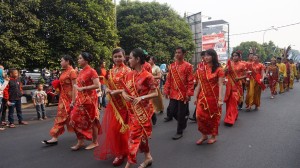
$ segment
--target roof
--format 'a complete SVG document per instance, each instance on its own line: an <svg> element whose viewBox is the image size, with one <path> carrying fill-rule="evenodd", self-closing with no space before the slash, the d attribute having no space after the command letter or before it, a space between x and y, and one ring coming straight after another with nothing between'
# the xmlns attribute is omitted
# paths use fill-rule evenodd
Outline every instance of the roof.
<svg viewBox="0 0 300 168"><path fill-rule="evenodd" d="M229 24L229 23L223 20L214 20L212 21L202 22L202 27L204 28L208 28L209 26L216 25L220 25Z"/></svg>

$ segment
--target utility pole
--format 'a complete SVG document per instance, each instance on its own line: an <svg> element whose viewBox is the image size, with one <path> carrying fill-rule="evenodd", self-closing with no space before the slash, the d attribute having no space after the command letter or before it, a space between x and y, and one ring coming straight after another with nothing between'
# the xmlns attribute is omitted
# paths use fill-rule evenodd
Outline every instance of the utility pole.
<svg viewBox="0 0 300 168"><path fill-rule="evenodd" d="M114 9L115 15L115 27L117 30L117 7L116 0L114 0L115 10Z"/></svg>

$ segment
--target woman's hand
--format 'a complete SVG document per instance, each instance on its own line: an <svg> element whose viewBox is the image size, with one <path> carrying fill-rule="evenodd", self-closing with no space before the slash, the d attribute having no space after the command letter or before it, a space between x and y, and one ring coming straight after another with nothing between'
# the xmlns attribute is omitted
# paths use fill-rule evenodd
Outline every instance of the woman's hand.
<svg viewBox="0 0 300 168"><path fill-rule="evenodd" d="M142 99L141 97L138 97L133 99L133 104L134 106L138 104Z"/></svg>
<svg viewBox="0 0 300 168"><path fill-rule="evenodd" d="M221 100L218 101L218 105L220 108L223 104L223 101Z"/></svg>
<svg viewBox="0 0 300 168"><path fill-rule="evenodd" d="M74 86L74 87L77 91L81 91L80 92L84 90L84 88L83 87L79 87L76 83Z"/></svg>
<svg viewBox="0 0 300 168"><path fill-rule="evenodd" d="M108 88L105 89L106 94L111 94L113 92Z"/></svg>
<svg viewBox="0 0 300 168"><path fill-rule="evenodd" d="M74 106L74 102L73 100L70 104L70 108L73 108Z"/></svg>
<svg viewBox="0 0 300 168"><path fill-rule="evenodd" d="M224 72L227 73L228 72L228 68L226 68L228 67L224 68Z"/></svg>
<svg viewBox="0 0 300 168"><path fill-rule="evenodd" d="M122 93L122 95L125 100L131 102L129 101L133 101L134 98L133 97L128 95L124 90Z"/></svg>

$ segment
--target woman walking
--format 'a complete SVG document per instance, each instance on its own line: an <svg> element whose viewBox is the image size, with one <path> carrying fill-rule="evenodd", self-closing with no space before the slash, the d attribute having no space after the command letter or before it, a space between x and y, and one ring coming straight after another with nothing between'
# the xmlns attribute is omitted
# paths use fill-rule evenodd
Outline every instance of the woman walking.
<svg viewBox="0 0 300 168"><path fill-rule="evenodd" d="M119 166L123 163L126 158L128 154L128 117L128 108L121 94L123 90L122 80L123 80L125 75L131 71L129 67L124 64L125 58L125 51L120 48L116 48L112 53L113 60L114 64L113 68L109 70L108 74L105 78L105 83L107 86L106 93L108 94L109 100L108 104L103 117L102 124L102 134L98 137L99 146L95 150L94 154L96 159L105 160L112 156L115 157L113 162L113 166Z"/></svg>
<svg viewBox="0 0 300 168"><path fill-rule="evenodd" d="M156 83L152 74L146 71L142 66L145 62L146 57L142 49L134 49L130 54L129 61L130 65L134 70L127 74L124 79L124 90L122 93L122 95L127 102L130 109L129 114L129 150L128 161L125 168L129 168L136 163L136 156L139 149L145 154L145 159L143 163L138 168L144 168L150 166L152 163L152 157L150 153L150 149L148 144L148 140L152 133L152 129L151 118L153 114L153 109L152 105L149 100L157 96L157 88Z"/></svg>
<svg viewBox="0 0 300 168"><path fill-rule="evenodd" d="M58 137L63 134L65 130L65 126L66 126L68 131L73 131L73 128L69 125L70 117L69 119L71 109L73 108L75 100L75 94L73 89L73 85L76 84L77 73L76 72L73 68L74 64L72 57L68 55L66 55L62 57L61 62L61 66L63 70L61 76L60 74L59 83L59 90L60 94L57 112L57 114L55 118L54 125L50 131L50 136L53 137L49 140L45 140L41 142L47 145L56 145L58 142Z"/></svg>
<svg viewBox="0 0 300 168"><path fill-rule="evenodd" d="M99 114L97 102L98 102L97 96L96 89L98 89L100 85L98 76L96 71L90 67L89 63L93 60L93 56L86 52L79 54L78 61L79 66L83 69L79 73L77 80L77 82L74 86L77 92L74 108L71 112L70 123L73 128L76 134L78 142L75 146L71 147L72 150L78 150L84 146L84 139L92 140L92 143L84 149L90 150L98 146L97 137L100 131Z"/></svg>
<svg viewBox="0 0 300 168"><path fill-rule="evenodd" d="M198 126L198 130L201 132L202 136L195 144L200 145L205 141L208 140L208 145L209 144L213 144L217 141L218 129L220 121L221 115L221 108L223 103L222 96L222 89L224 74L223 69L218 61L218 57L216 51L212 49L206 51L204 58L204 64L200 63L197 70L196 80L198 81L197 98L196 102L196 106L197 111L196 115ZM211 139L207 140L209 135L211 135Z"/></svg>
<svg viewBox="0 0 300 168"><path fill-rule="evenodd" d="M271 92L271 97L269 98L274 99L274 97L277 93L276 91L276 87L278 82L279 76L279 69L277 65L276 64L276 58L272 58L271 60L271 64L267 67L267 69L266 73L268 77L270 90Z"/></svg>

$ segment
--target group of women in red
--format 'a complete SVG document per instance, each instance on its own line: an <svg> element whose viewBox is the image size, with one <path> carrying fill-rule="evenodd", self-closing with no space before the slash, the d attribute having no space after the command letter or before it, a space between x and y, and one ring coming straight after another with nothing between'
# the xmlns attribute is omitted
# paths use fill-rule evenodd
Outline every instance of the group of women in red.
<svg viewBox="0 0 300 168"><path fill-rule="evenodd" d="M107 87L106 92L109 97L109 103L106 108L101 128L99 118L99 114L96 89L100 87L98 74L89 65L93 58L92 55L86 52L81 53L78 58L78 63L82 70L78 73L72 67L74 64L70 56L64 56L61 60L61 64L63 71L60 77L59 82L60 99L58 106L58 110L53 127L50 131L51 139L42 141L45 145L54 145L58 144L58 138L64 131L66 125L69 131L74 131L77 137L77 143L70 148L73 150L78 150L84 146L84 140L92 140L91 144L84 148L88 150L96 148L95 153L96 158L102 160L109 158L111 156L115 157L113 164L115 167L121 165L127 157L126 168L130 167L137 162L136 157L138 149L145 153L145 159L139 168L147 167L152 164L152 158L149 147L148 140L152 132L152 127L151 118L154 111L150 99L157 97L157 83L152 74L147 71L143 68L146 58L144 51L140 49L135 49L130 53L129 62L131 69L124 64L125 56L124 49L118 48L113 51L112 57L113 57L114 66L105 77Z"/></svg>
<svg viewBox="0 0 300 168"><path fill-rule="evenodd" d="M129 57L130 68L124 64L125 58L125 53L123 49L117 48L112 53L112 57L114 65L103 79L107 87L106 91L109 101L104 114L102 122L100 127L98 104L96 89L100 88L99 78L95 70L89 66L93 59L91 54L84 52L78 56L78 63L82 70L78 73L72 68L73 62L71 56L64 56L61 60L61 64L63 71L60 77L60 100L58 106L58 110L54 125L50 132L52 139L41 141L48 145L56 145L58 142L58 138L64 131L66 125L69 131L74 131L77 137L77 143L70 148L73 150L78 150L84 146L84 140L92 140L91 144L86 147L87 150L95 148L94 154L96 159L105 160L114 156L113 166L120 166L127 158L127 163L125 168L129 168L137 162L136 158L138 150L142 151L145 155L144 161L140 164L139 168L144 168L150 166L153 160L151 155L148 141L152 133L152 127L151 118L155 111L150 100L158 96L157 86L158 84L153 75L144 68L146 56L143 50L139 49L132 50ZM261 70L261 66L258 62L255 54L253 61L247 63L240 60L240 53L234 51L230 60L224 69L220 65L216 51L211 49L204 52L203 61L199 64L195 73L194 78L198 86L196 88L196 115L199 130L203 136L196 143L200 145L207 140L209 145L217 142L218 129L221 117L221 108L224 101L226 104L226 112L225 123L233 125L238 116L237 106L243 101L243 85L244 81L248 81L249 92L247 105L249 110L253 104L258 108L260 95L256 99L256 95L250 95L262 87L260 84L262 76L259 76ZM223 101L222 90L225 80L226 86L225 97Z"/></svg>

